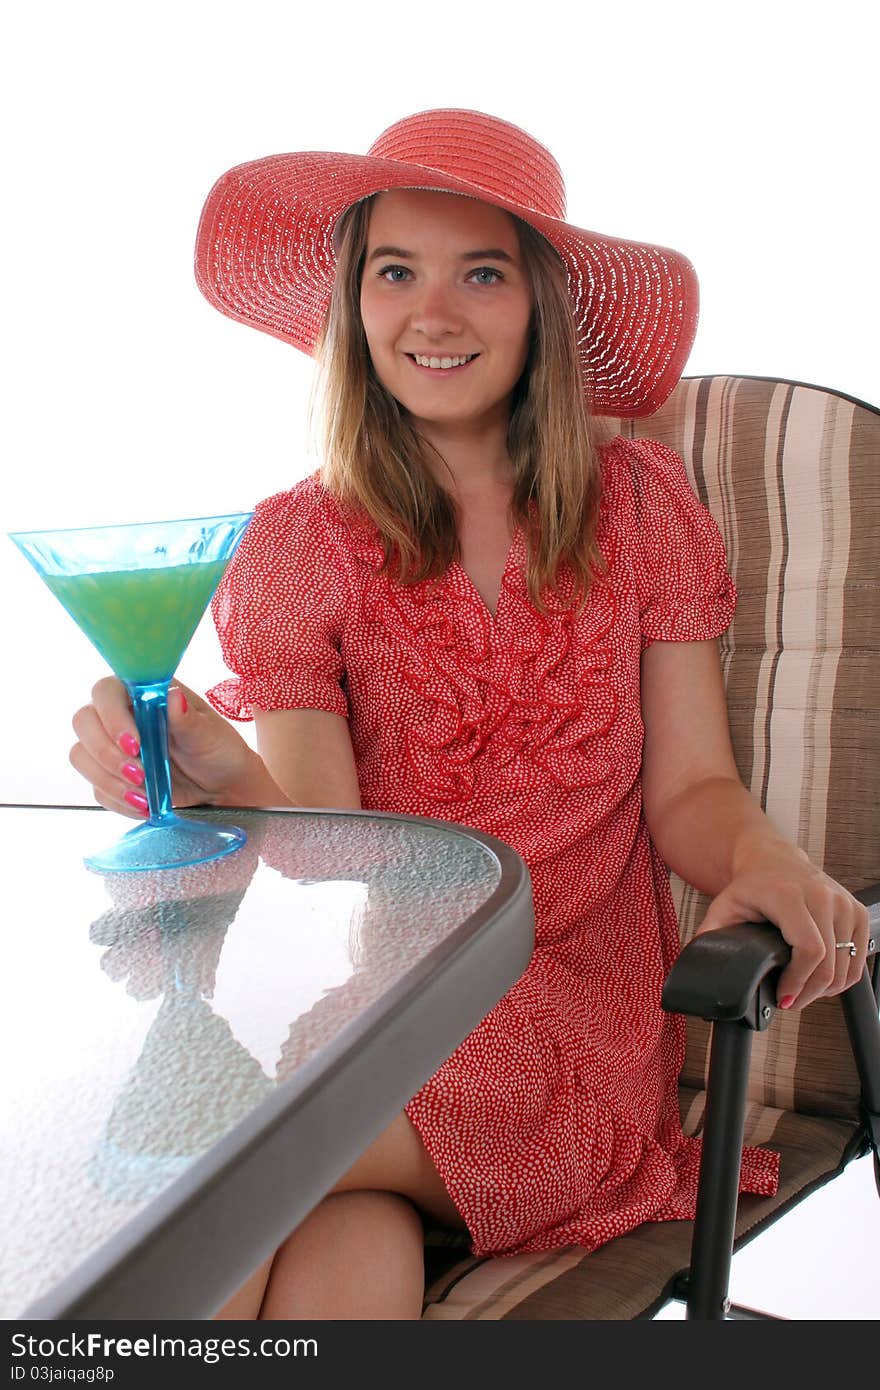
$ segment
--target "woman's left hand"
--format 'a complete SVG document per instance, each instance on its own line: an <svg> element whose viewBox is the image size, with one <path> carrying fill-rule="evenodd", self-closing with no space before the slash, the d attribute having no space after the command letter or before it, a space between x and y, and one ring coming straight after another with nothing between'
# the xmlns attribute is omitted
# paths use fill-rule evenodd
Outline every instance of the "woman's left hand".
<svg viewBox="0 0 880 1390"><path fill-rule="evenodd" d="M740 862L732 881L711 903L698 934L732 924L760 920L773 922L792 949L792 955L778 982L777 999L780 1008L802 1008L820 996L842 993L860 978L869 948L869 911L844 888L811 863L805 853L794 845L773 843L749 852ZM854 943L855 955L844 943Z"/></svg>

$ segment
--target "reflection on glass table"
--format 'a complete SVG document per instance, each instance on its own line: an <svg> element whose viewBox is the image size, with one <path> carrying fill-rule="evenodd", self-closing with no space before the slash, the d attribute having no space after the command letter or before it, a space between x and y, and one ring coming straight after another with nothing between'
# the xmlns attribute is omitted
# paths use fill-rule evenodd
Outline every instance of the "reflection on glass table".
<svg viewBox="0 0 880 1390"><path fill-rule="evenodd" d="M97 876L83 870L81 856L103 811L66 808L0 807L0 831L9 859L1 1016L7 1057L0 1138L0 1316L206 1317L317 1201L522 972L530 956L533 928L528 877L519 857L493 838L438 822L363 813L236 811L248 837L240 852L209 863L154 873Z"/></svg>

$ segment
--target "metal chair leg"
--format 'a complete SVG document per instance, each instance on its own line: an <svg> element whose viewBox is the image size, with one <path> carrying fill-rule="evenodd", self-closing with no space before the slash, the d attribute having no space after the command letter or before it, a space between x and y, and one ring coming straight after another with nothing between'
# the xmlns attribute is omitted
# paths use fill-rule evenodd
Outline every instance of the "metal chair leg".
<svg viewBox="0 0 880 1390"><path fill-rule="evenodd" d="M861 1083L861 1096L866 1132L873 1154L875 1181L880 1194L880 1023L877 1000L867 966L860 980L841 996L846 1023Z"/></svg>
<svg viewBox="0 0 880 1390"><path fill-rule="evenodd" d="M867 1110L875 1114L880 1113L880 1021L877 1003L867 967L858 982L840 996L861 1084L863 1102Z"/></svg>
<svg viewBox="0 0 880 1390"><path fill-rule="evenodd" d="M753 1030L741 1021L714 1023L710 1056L701 1168L693 1235L687 1297L687 1319L724 1320L729 1306L728 1292L737 1205L749 1067Z"/></svg>

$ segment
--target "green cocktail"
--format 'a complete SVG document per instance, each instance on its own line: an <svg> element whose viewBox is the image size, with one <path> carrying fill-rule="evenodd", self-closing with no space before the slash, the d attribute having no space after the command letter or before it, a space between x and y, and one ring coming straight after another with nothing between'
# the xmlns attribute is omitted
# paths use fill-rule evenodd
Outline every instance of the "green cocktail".
<svg viewBox="0 0 880 1390"><path fill-rule="evenodd" d="M166 569L125 570L67 575L46 575L44 580L117 675L127 683L152 683L172 676L228 563L227 559L172 566Z"/></svg>
<svg viewBox="0 0 880 1390"><path fill-rule="evenodd" d="M128 689L140 740L150 818L105 852L85 859L88 867L103 872L131 872L197 864L233 852L245 842L245 832L238 827L176 815L172 809L167 720L168 684L250 519L251 512L232 515L130 525L13 534L11 538Z"/></svg>

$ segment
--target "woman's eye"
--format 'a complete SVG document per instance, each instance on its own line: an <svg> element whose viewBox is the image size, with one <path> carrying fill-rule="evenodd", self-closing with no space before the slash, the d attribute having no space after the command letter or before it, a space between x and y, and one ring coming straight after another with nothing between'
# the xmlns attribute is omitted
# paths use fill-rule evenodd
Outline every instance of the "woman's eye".
<svg viewBox="0 0 880 1390"><path fill-rule="evenodd" d="M476 282L481 285L489 285L495 283L503 278L502 273L490 267L481 267L474 270L471 274L476 278Z"/></svg>
<svg viewBox="0 0 880 1390"><path fill-rule="evenodd" d="M383 268L379 273L379 278L386 280L390 283L400 283L411 274L408 268L398 265L390 265Z"/></svg>

